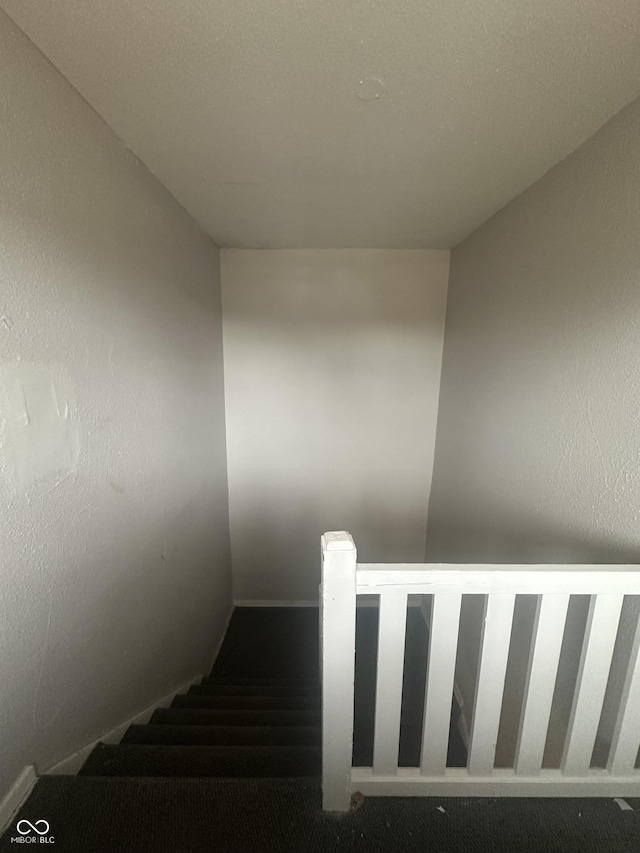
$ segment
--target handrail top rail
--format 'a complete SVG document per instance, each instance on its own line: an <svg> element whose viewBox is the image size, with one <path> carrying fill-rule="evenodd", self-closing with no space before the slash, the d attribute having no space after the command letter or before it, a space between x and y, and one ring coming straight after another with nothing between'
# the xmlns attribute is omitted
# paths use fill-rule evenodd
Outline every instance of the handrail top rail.
<svg viewBox="0 0 640 853"><path fill-rule="evenodd" d="M548 593L593 595L598 594L640 595L640 564L449 564L443 563L421 564L376 564L358 563L356 567L357 593L362 594L386 591L407 592L411 594L455 593L472 594L504 593L509 594L544 594Z"/></svg>
<svg viewBox="0 0 640 853"><path fill-rule="evenodd" d="M356 563L356 572L371 572L394 571L409 572L454 571L465 572L488 571L514 571L547 572L569 571L578 572L616 572L620 571L629 572L640 572L640 564L593 564L571 563L460 563L435 562L426 563Z"/></svg>

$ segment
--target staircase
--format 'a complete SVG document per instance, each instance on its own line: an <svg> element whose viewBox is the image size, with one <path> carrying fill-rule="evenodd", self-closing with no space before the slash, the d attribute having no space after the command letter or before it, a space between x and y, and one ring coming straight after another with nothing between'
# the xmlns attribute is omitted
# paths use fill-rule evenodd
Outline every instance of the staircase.
<svg viewBox="0 0 640 853"><path fill-rule="evenodd" d="M155 711L148 725L131 725L119 745L97 744L80 772L81 776L141 776L290 778L320 775L319 687L311 681L278 679L229 678L212 675L184 696L176 696L170 708Z"/></svg>
<svg viewBox="0 0 640 853"><path fill-rule="evenodd" d="M261 613L239 610L235 613L213 672L200 685L191 687L186 695L177 695L169 708L156 710L147 725L131 725L118 745L98 743L79 772L79 776L138 777L277 778L319 777L321 769L320 690L317 675L307 661L287 649L288 642L300 642L300 633L292 624L289 639L272 629L258 647L253 638ZM272 675L274 671L286 673L285 677Z"/></svg>
<svg viewBox="0 0 640 853"><path fill-rule="evenodd" d="M341 816L321 812L320 767L320 693L318 675L318 616L316 608L236 609L212 673L185 695L176 696L169 708L156 710L147 725L131 725L118 745L97 744L77 776L43 776L0 841L0 853L17 849L17 821L48 822L57 853L250 853L348 853L385 853L389 851L514 851L637 851L639 801L634 812L622 812L612 800L551 800L367 798L359 808ZM370 762L372 746L372 698L377 613L371 609L359 613L356 647L357 674L362 686L356 694L355 764ZM417 696L423 689L424 652L427 644L424 623L416 610L408 620L409 643L404 672ZM420 733L412 714L401 728L401 754L405 765L415 764ZM449 751L464 757L454 740Z"/></svg>

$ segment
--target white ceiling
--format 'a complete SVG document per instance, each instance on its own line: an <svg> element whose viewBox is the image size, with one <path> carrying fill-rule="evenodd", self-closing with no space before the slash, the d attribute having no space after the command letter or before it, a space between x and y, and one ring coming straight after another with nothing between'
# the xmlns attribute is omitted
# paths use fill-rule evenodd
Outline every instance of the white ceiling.
<svg viewBox="0 0 640 853"><path fill-rule="evenodd" d="M7 12L220 245L242 247L451 247L562 158L640 93L640 2L634 0L322 0L0 0Z"/></svg>

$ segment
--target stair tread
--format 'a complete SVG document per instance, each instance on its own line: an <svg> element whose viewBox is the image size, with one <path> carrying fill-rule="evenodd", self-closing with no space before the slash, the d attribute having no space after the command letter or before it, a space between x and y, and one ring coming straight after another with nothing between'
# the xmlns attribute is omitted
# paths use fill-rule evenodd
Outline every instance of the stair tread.
<svg viewBox="0 0 640 853"><path fill-rule="evenodd" d="M203 679L200 685L194 685L202 689L198 692L205 692L216 695L261 696L298 696L303 697L308 696L317 697L321 694L319 686L286 685L267 683L253 685L243 684L239 685L233 684L221 684L215 679Z"/></svg>
<svg viewBox="0 0 640 853"><path fill-rule="evenodd" d="M316 725L320 724L320 710L234 710L192 706L184 706L158 709L151 715L150 724L171 724L254 726L279 726Z"/></svg>
<svg viewBox="0 0 640 853"><path fill-rule="evenodd" d="M158 725L133 725L128 728L120 743L139 743L239 745L243 744L266 745L317 745L321 738L320 726L228 726L160 724Z"/></svg>
<svg viewBox="0 0 640 853"><path fill-rule="evenodd" d="M194 706L235 709L294 710L298 709L302 710L320 708L320 697L278 696L249 696L217 695L202 688L192 687L187 694L175 696L171 707Z"/></svg>
<svg viewBox="0 0 640 853"><path fill-rule="evenodd" d="M127 744L116 745L100 743L94 748L80 771L78 775L119 776L145 776L216 777L221 776L244 777L280 777L313 776L320 773L321 759L321 748L316 746L262 746L250 745L238 746Z"/></svg>

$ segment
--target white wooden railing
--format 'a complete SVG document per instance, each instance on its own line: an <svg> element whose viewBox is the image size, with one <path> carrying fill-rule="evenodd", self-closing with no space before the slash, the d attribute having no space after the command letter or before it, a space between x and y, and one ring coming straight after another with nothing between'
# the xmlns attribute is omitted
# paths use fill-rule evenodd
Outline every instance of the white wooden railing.
<svg viewBox="0 0 640 853"><path fill-rule="evenodd" d="M355 544L347 532L330 532L322 536L321 636L323 757L323 809L347 811L353 792L376 796L640 796L640 770L634 769L640 744L640 628L635 625L606 768L590 767L625 595L640 595L640 565L464 565L442 564L358 564ZM407 598L411 594L432 596L422 748L419 768L400 768L398 760ZM356 596L379 594L379 625L373 767L352 768ZM483 595L484 617L466 768L446 767L462 594ZM494 767L515 601L517 594L537 595L537 607L527 669L514 766L511 770ZM559 769L541 768L570 595L590 595L590 603L570 716Z"/></svg>

